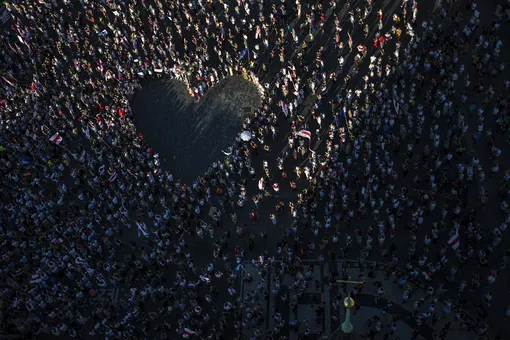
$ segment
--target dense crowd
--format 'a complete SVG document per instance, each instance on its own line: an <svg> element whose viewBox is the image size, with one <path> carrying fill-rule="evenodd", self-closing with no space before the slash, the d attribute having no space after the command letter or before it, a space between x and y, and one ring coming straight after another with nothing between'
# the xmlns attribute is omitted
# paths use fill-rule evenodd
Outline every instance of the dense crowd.
<svg viewBox="0 0 510 340"><path fill-rule="evenodd" d="M380 258L408 269L401 281L423 279L437 285L436 277L448 277L462 299L467 287L481 296L486 308L495 293L489 289L509 261L502 241L510 217L508 203L510 173L504 166L510 79L505 77L500 31L507 3L502 1L486 26L480 22L481 10L475 1L446 1L433 15L418 20L421 1L403 0L395 13L384 13L373 0L360 1L341 16L337 2L277 1L88 1L47 1L10 1L7 8L12 18L0 38L2 74L0 81L0 169L2 177L0 230L3 334L52 334L56 336L126 338L169 338L197 336L206 339L237 339L264 319L260 302L251 295L245 300L237 299L238 264L253 260L264 274L269 266L277 266L280 276L295 275L295 288L287 298L294 309L311 275L299 259ZM250 131L250 143L238 136L222 158L193 183L182 183L160 166L159 155L135 128L130 101L146 82L165 76L183 81L197 100L221 79L238 74L253 82L262 94L263 104L244 120L242 131ZM102 287L130 285L126 299L98 302L94 299ZM275 314L277 327L249 338L285 339L280 330L294 323ZM198 258L189 240L196 237L208 240L214 260ZM478 266L470 283L457 277L463 266ZM483 336L489 327L481 317L475 324L461 323ZM279 296L278 285L270 293L263 287L251 287L255 294ZM254 246L257 239L274 245L275 253ZM270 148L274 140L287 139L283 152ZM327 46L314 45L314 36L327 36ZM434 312L415 314L419 326ZM278 241L267 237L272 228L280 228ZM292 199L279 199L280 190L294 192ZM494 266L491 257L503 253L500 265ZM490 222L483 210L496 206ZM306 329L298 335L306 340L310 331ZM434 335L443 340L449 329ZM451 307L463 318L456 301ZM403 245L396 242L400 237L410 241ZM359 221L368 221L367 227L357 227ZM242 273L249 285L250 273ZM410 298L406 288L402 299ZM241 312L250 305L251 313Z"/></svg>

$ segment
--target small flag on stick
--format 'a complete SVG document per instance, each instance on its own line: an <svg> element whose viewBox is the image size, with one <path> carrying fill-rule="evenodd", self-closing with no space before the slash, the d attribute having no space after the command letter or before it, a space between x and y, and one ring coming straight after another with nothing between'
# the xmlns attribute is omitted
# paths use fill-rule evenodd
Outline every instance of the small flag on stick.
<svg viewBox="0 0 510 340"><path fill-rule="evenodd" d="M449 239L448 243L455 251L460 245L460 239L458 231L458 229L457 229L455 234Z"/></svg>
<svg viewBox="0 0 510 340"><path fill-rule="evenodd" d="M59 133L57 133L52 136L51 136L49 140L54 144L58 145L62 142L63 138L61 137Z"/></svg>
<svg viewBox="0 0 510 340"><path fill-rule="evenodd" d="M311 137L311 132L306 130L301 130L296 133L297 136L302 136L300 137L308 138L310 141Z"/></svg>

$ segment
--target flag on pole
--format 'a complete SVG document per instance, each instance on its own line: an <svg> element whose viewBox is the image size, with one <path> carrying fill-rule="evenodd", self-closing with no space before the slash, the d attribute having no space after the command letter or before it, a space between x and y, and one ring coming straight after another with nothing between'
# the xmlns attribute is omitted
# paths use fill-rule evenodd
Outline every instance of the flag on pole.
<svg viewBox="0 0 510 340"><path fill-rule="evenodd" d="M194 334L196 334L196 332L188 328L184 328L184 330L183 337L187 339L191 337Z"/></svg>
<svg viewBox="0 0 510 340"><path fill-rule="evenodd" d="M200 275L199 277L202 281L206 283L210 283L210 278L209 278L206 276Z"/></svg>
<svg viewBox="0 0 510 340"><path fill-rule="evenodd" d="M258 186L260 190L264 190L264 179L262 178L261 177L258 183Z"/></svg>
<svg viewBox="0 0 510 340"><path fill-rule="evenodd" d="M460 245L460 239L458 231L458 229L457 229L454 235L449 239L448 243L455 251Z"/></svg>
<svg viewBox="0 0 510 340"><path fill-rule="evenodd" d="M75 263L79 265L84 265L86 264L85 259L84 261L81 257L77 257L75 260Z"/></svg>
<svg viewBox="0 0 510 340"><path fill-rule="evenodd" d="M247 46L243 51L240 52L237 58L238 61L242 60L245 56L249 55L249 50Z"/></svg>
<svg viewBox="0 0 510 340"><path fill-rule="evenodd" d="M42 281L42 277L41 276L37 274L33 274L31 277L30 282L30 284L34 284L39 283Z"/></svg>
<svg viewBox="0 0 510 340"><path fill-rule="evenodd" d="M57 133L50 137L49 140L54 144L59 145L62 141L63 139L58 132Z"/></svg>
<svg viewBox="0 0 510 340"><path fill-rule="evenodd" d="M301 130L296 133L297 136L302 136L300 137L308 138L310 141L311 137L311 132L306 130Z"/></svg>
<svg viewBox="0 0 510 340"><path fill-rule="evenodd" d="M109 181L111 183L115 181L117 177L117 173L115 172L110 176Z"/></svg>
<svg viewBox="0 0 510 340"><path fill-rule="evenodd" d="M16 86L16 80L14 78L10 77L2 76L1 78L10 85L12 86Z"/></svg>
<svg viewBox="0 0 510 340"><path fill-rule="evenodd" d="M145 224L145 223L140 222L136 222L139 232L140 232L146 237L150 236L149 235L148 230ZM140 233L139 234L140 236Z"/></svg>
<svg viewBox="0 0 510 340"><path fill-rule="evenodd" d="M234 268L234 272L236 272L240 270L246 271L245 270L245 268L240 264L239 264Z"/></svg>

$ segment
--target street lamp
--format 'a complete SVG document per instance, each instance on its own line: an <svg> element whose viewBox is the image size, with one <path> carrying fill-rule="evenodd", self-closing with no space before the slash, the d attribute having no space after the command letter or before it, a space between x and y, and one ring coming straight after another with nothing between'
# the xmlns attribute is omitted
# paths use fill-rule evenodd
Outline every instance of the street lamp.
<svg viewBox="0 0 510 340"><path fill-rule="evenodd" d="M341 326L341 330L345 333L351 333L353 330L353 326L350 320L351 314L351 309L355 306L355 302L353 298L351 298L349 293L349 296L345 298L343 302L346 309L346 314L345 321L343 322Z"/></svg>
<svg viewBox="0 0 510 340"><path fill-rule="evenodd" d="M345 298L343 302L346 309L346 316L345 321L341 324L340 329L345 333L351 333L353 330L353 326L351 322L350 321L350 314L351 310L355 305L355 301L354 299L350 297L350 292L349 295ZM337 280L334 282L338 283L342 283L349 284L347 283L359 284L363 284L364 282L355 281L347 280Z"/></svg>

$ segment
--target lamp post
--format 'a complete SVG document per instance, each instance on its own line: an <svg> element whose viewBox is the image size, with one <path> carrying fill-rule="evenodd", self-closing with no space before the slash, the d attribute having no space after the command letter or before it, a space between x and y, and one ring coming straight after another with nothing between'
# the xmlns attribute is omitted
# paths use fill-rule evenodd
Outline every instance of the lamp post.
<svg viewBox="0 0 510 340"><path fill-rule="evenodd" d="M350 292L349 295L344 299L343 303L346 310L346 316L345 321L341 324L340 328L342 332L347 333L347 334L352 332L354 327L353 326L350 320L351 314L351 310L355 305L355 301L352 297L351 299ZM363 284L364 282L345 280L336 280L336 283L346 283Z"/></svg>
<svg viewBox="0 0 510 340"><path fill-rule="evenodd" d="M345 298L343 302L346 309L346 315L345 320L342 324L341 326L341 330L345 333L351 333L353 330L353 326L350 320L351 314L351 310L355 305L355 300L351 298L349 293L349 296Z"/></svg>

